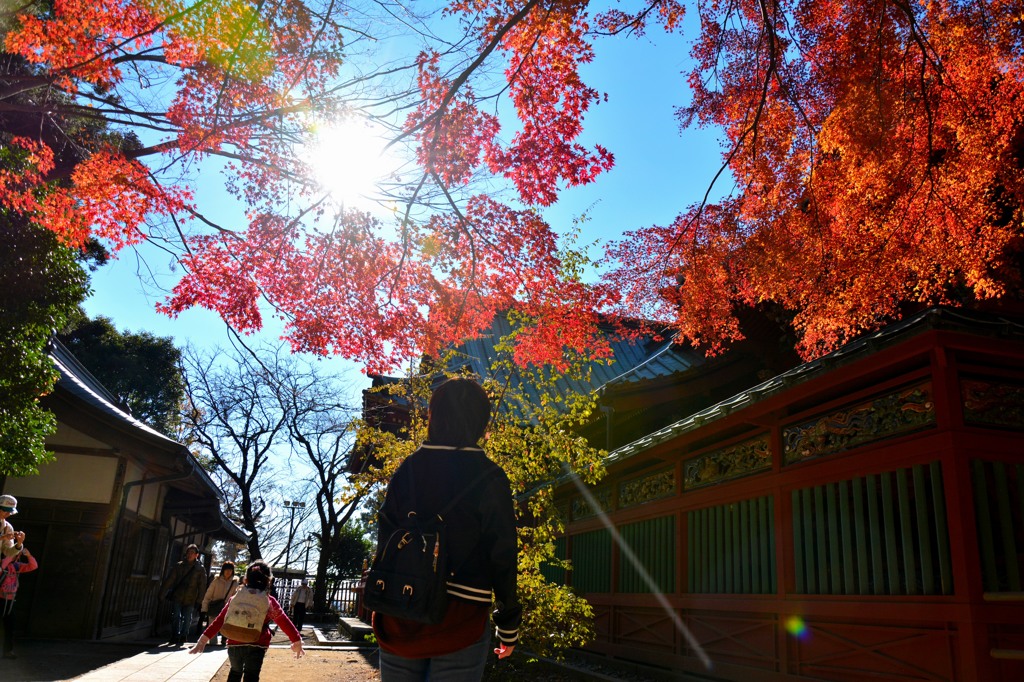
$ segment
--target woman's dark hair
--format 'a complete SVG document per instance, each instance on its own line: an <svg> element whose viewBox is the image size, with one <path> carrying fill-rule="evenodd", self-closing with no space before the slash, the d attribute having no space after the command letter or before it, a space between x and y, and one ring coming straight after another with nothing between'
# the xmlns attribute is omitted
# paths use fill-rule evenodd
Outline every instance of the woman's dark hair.
<svg viewBox="0 0 1024 682"><path fill-rule="evenodd" d="M226 561L222 564L220 572L222 576L229 568L233 572L235 572L235 564L230 561Z"/></svg>
<svg viewBox="0 0 1024 682"><path fill-rule="evenodd" d="M262 591L266 591L269 587L273 577L272 571L269 565L263 560L256 560L247 567L245 579L247 587Z"/></svg>
<svg viewBox="0 0 1024 682"><path fill-rule="evenodd" d="M491 407L487 394L476 380L465 378L454 378L446 381L434 390L429 403L428 443L435 445L443 445L457 447L474 447L484 434L490 419Z"/></svg>

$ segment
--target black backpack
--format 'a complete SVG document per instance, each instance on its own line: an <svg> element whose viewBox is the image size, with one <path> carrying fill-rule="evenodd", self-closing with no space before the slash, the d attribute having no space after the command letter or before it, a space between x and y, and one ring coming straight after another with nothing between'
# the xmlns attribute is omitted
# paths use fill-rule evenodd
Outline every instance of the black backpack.
<svg viewBox="0 0 1024 682"><path fill-rule="evenodd" d="M434 624L443 620L447 607L447 580L449 576L449 549L445 517L457 503L494 471L489 469L480 475L440 511L422 519L414 510L399 521L389 537L379 539L373 562L367 574L364 591L364 605L375 612L406 620ZM415 488L413 484L413 507L416 507Z"/></svg>

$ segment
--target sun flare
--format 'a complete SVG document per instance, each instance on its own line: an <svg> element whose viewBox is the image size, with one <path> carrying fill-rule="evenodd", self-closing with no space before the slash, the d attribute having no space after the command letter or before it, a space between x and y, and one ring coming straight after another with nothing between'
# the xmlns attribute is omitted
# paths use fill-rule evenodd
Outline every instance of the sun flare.
<svg viewBox="0 0 1024 682"><path fill-rule="evenodd" d="M384 128L361 117L349 117L317 125L311 140L306 144L303 156L311 170L313 179L339 203L346 206L367 209L380 205L382 198L379 184L397 175L401 161L388 147Z"/></svg>

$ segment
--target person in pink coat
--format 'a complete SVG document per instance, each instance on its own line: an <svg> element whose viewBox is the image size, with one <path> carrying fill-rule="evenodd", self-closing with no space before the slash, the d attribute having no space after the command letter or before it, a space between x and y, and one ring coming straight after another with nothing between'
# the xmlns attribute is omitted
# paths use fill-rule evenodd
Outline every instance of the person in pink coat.
<svg viewBox="0 0 1024 682"><path fill-rule="evenodd" d="M22 546L17 554L0 558L0 617L3 628L3 659L15 659L14 651L14 614L13 610L21 574L36 570L38 566L36 559L32 556L27 547Z"/></svg>
<svg viewBox="0 0 1024 682"><path fill-rule="evenodd" d="M301 635L274 596L267 594L269 604L264 622L258 640L254 642L242 642L228 638L226 642L230 667L227 682L259 682L262 665L271 641L270 622L274 621L292 642L291 648L297 659L304 655ZM269 590L273 580L272 570L263 560L257 560L248 566L244 581L245 587L265 592ZM198 654L203 652L207 644L216 636L223 626L231 605L229 600L216 618L208 625L194 647L190 649L189 654Z"/></svg>

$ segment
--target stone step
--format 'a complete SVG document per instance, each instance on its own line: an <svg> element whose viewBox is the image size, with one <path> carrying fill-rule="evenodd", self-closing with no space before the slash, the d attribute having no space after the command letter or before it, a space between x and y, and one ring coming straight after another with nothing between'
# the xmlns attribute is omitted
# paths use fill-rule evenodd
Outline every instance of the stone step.
<svg viewBox="0 0 1024 682"><path fill-rule="evenodd" d="M364 641L367 635L372 634L372 627L357 618L342 616L339 620L339 628L353 643Z"/></svg>

